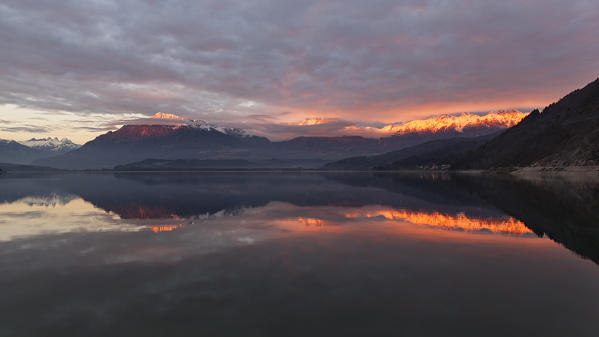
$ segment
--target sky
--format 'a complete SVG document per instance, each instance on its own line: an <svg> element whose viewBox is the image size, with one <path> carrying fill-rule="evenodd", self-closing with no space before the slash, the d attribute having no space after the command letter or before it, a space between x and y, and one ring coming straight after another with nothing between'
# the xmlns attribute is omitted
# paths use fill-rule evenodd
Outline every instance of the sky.
<svg viewBox="0 0 599 337"><path fill-rule="evenodd" d="M296 134L330 134L348 125L375 126L449 113L540 108L599 77L599 0L408 1L365 0L322 1L300 0L173 0L3 0L0 4L0 138L21 140L33 137L49 136L68 137L80 144L120 125L146 119L159 111L228 126L242 127L274 138ZM318 118L325 123L300 123L308 118Z"/></svg>

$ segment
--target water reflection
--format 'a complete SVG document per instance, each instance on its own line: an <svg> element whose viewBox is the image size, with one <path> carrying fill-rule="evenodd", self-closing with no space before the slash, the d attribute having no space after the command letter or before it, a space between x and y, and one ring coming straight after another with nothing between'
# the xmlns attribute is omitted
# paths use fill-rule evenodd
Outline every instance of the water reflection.
<svg viewBox="0 0 599 337"><path fill-rule="evenodd" d="M89 202L70 194L52 194L46 197L40 196L34 196L24 197L11 202L0 204L0 242L33 236L75 232L124 231L135 231L143 229L144 226L122 223L119 216L94 206Z"/></svg>
<svg viewBox="0 0 599 337"><path fill-rule="evenodd" d="M148 228L154 232L156 233L161 232L163 232L172 231L183 227L183 224L177 224L173 225L148 225Z"/></svg>
<svg viewBox="0 0 599 337"><path fill-rule="evenodd" d="M0 240L6 240L14 236L32 235L48 231L63 232L78 230L133 230L143 226L156 232L173 231L212 215L245 217L241 213L253 208L262 208L274 202L287 203L301 207L314 206L334 206L346 208L334 220L341 222L354 218L374 219L379 217L441 228L468 231L487 231L493 233L546 235L584 256L599 262L599 236L597 229L599 222L599 185L592 181L567 181L563 179L526 180L503 177L428 175L351 174L326 175L308 174L246 174L236 175L215 173L198 175L156 174L90 175L65 175L3 178L0 193L2 207ZM297 218L307 226L324 226L330 219L301 216Z"/></svg>
<svg viewBox="0 0 599 337"><path fill-rule="evenodd" d="M444 229L449 229L476 232L474 231L486 231L494 233L513 234L529 234L533 232L520 221L508 216L470 217L463 213L454 214L445 214L437 212L416 212L408 210L403 210L387 209L378 207L355 211L345 214L349 218L364 218L368 219L380 217L391 220L402 220L413 224L424 225Z"/></svg>
<svg viewBox="0 0 599 337"><path fill-rule="evenodd" d="M352 219L375 220L379 218L446 229L512 234L528 234L532 231L521 222L476 198L460 199L456 204L454 195L445 197L436 190L426 190L427 184L415 188L421 195L413 195L410 189L396 189L414 182L440 181L437 176L423 178L408 176L408 180L398 181L382 190L377 186L388 176L364 176L276 175L262 174L239 178L221 174L184 176L174 175L133 175L70 175L36 179L9 179L4 182L4 215L0 217L0 222L11 222L11 227L5 226L2 231L4 241L13 237L74 231L135 230L144 227L156 232L174 231L193 223L226 216L235 216L247 220L249 208L268 214L273 218L260 220L269 223L282 217L285 209L289 214L285 220L289 222L294 219L306 227L339 225ZM22 196L22 183L32 184L32 195ZM289 211L288 204L303 207ZM296 216L305 213L308 206L311 216ZM452 188L451 193L460 195L460 190ZM332 206L319 211L316 207ZM435 184L431 186L439 190L439 185ZM269 211L275 208L279 213Z"/></svg>
<svg viewBox="0 0 599 337"><path fill-rule="evenodd" d="M197 175L83 174L23 177L6 175L0 181L0 336L71 335L101 336L110 335L217 335L296 336L309 334L334 335L503 336L507 335L592 336L598 331L599 275L599 197L597 183L587 181L539 180L476 176L363 174L212 174Z"/></svg>

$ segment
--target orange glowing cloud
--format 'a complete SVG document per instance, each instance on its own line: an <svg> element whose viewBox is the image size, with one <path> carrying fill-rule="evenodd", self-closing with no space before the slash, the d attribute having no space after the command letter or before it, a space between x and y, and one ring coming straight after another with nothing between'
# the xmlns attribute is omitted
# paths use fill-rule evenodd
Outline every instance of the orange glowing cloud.
<svg viewBox="0 0 599 337"><path fill-rule="evenodd" d="M309 117L311 118L306 118L298 123L296 124L300 126L305 126L320 125L325 124L331 121L330 119L317 117Z"/></svg>
<svg viewBox="0 0 599 337"><path fill-rule="evenodd" d="M322 227L326 225L327 225L327 221L322 219L316 218L298 217L297 220L300 223L306 226L311 226Z"/></svg>
<svg viewBox="0 0 599 337"><path fill-rule="evenodd" d="M156 119L177 120L184 120L186 119L182 117L175 114L171 114L167 113L158 112L151 117L152 119Z"/></svg>

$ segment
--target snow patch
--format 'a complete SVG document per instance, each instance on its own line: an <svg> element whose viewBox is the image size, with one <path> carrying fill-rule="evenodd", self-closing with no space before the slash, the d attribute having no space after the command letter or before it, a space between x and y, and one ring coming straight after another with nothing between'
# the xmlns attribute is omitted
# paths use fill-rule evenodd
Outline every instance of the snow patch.
<svg viewBox="0 0 599 337"><path fill-rule="evenodd" d="M246 132L242 129L234 128L221 127L207 122L203 120L191 120L185 125L187 126L208 131L217 131L226 134L240 137L244 137L248 136Z"/></svg>
<svg viewBox="0 0 599 337"><path fill-rule="evenodd" d="M49 137L47 138L32 138L28 140L19 142L21 144L32 148L44 150L53 152L62 153L68 152L79 148L81 146L74 143L70 140L66 138L60 139L56 137Z"/></svg>

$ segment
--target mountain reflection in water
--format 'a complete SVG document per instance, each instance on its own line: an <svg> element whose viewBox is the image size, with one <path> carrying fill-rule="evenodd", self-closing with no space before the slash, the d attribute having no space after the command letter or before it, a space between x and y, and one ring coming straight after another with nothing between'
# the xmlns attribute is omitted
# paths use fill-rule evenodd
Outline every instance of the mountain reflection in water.
<svg viewBox="0 0 599 337"><path fill-rule="evenodd" d="M521 222L509 216L495 217L470 217L462 213L454 214L444 214L437 212L415 212L407 210L381 209L375 209L373 210L360 211L352 213L348 213L345 217L354 218L352 217L365 218L381 217L391 220L403 220L413 224L425 225L439 228L469 231L487 231L495 233L516 234L527 234L533 232Z"/></svg>
<svg viewBox="0 0 599 337"><path fill-rule="evenodd" d="M180 336L192 334L273 336L314 334L331 335L488 335L594 336L599 326L599 288L599 185L592 181L570 181L562 179L520 179L504 176L368 174L316 174L213 173L189 175L169 174L125 174L7 175L0 178L0 312L0 336L71 335L163 335Z"/></svg>

